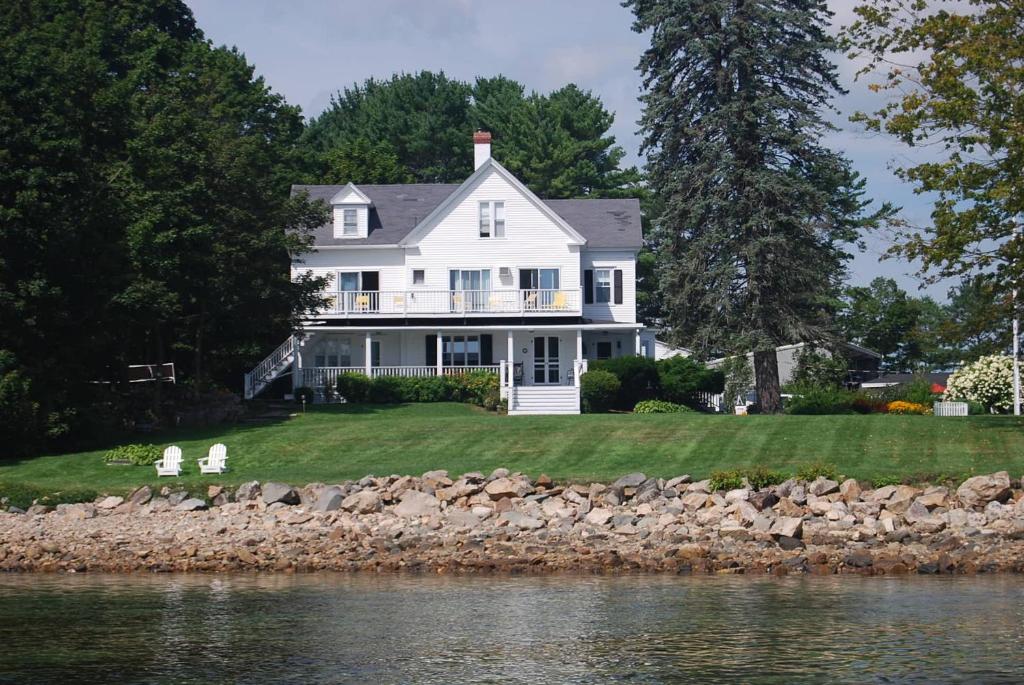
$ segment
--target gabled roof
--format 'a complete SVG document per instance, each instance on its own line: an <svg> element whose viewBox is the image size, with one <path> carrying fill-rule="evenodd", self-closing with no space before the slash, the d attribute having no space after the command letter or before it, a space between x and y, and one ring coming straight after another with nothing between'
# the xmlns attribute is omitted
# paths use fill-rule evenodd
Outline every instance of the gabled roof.
<svg viewBox="0 0 1024 685"><path fill-rule="evenodd" d="M334 238L333 225L330 220L314 231L314 246L397 245L464 184L399 184L383 185L361 184L356 188L371 201L368 238ZM553 220L564 223L585 240L587 248L639 249L642 245L640 202L636 199L596 199L542 200L529 193L548 212L556 216ZM346 185L293 185L291 194L308 193L309 198L329 203Z"/></svg>
<svg viewBox="0 0 1024 685"><path fill-rule="evenodd" d="M414 244L430 229L431 223L470 192L476 182L490 171L494 171L515 188L530 202L567 235L571 244L585 245L587 239L579 233L507 170L492 158L488 158L458 188L425 218L401 241L402 246Z"/></svg>
<svg viewBox="0 0 1024 685"><path fill-rule="evenodd" d="M350 196L354 196L359 202L368 205L373 202L357 187L350 182L335 194L331 199L330 204L339 204L349 199Z"/></svg>

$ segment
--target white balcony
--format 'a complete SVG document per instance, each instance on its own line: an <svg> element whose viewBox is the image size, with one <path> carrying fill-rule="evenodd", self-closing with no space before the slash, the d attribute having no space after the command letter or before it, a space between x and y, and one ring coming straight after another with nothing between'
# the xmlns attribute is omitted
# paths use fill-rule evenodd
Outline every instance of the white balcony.
<svg viewBox="0 0 1024 685"><path fill-rule="evenodd" d="M510 290L447 290L349 291L328 293L329 305L319 312L319 316L353 318L431 316L450 316L455 317L487 315L580 315L580 290L548 289Z"/></svg>

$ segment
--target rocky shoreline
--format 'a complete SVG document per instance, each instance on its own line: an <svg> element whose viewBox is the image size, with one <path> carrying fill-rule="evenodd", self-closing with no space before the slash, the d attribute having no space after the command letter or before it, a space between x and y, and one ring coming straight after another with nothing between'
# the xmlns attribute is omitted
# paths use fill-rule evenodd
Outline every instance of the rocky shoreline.
<svg viewBox="0 0 1024 685"><path fill-rule="evenodd" d="M841 483L821 477L809 483L792 480L759 490L748 487L713 493L708 481L694 482L686 475L666 481L632 473L611 484L556 484L544 475L535 480L500 468L491 474L469 473L453 479L443 470L412 476L369 477L336 485L311 484L300 489L279 483L246 483L233 492L212 485L204 500L184 493L140 487L129 498L107 497L95 502L0 513L0 571L78 572L403 571L442 573L659 572L664 573L879 574L1024 572L1024 490L1005 472L973 477L953 491L941 486L920 488L903 485L867 489L852 479Z"/></svg>

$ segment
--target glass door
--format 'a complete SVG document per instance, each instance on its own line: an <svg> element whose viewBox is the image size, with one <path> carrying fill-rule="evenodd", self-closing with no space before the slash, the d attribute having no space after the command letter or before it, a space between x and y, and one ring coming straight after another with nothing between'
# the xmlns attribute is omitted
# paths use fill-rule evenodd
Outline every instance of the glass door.
<svg viewBox="0 0 1024 685"><path fill-rule="evenodd" d="M490 269L481 270L450 270L451 311L455 312L464 311L484 311L488 303L488 297L490 289Z"/></svg>
<svg viewBox="0 0 1024 685"><path fill-rule="evenodd" d="M560 380L559 349L559 338L555 336L536 336L534 340L534 384L558 384Z"/></svg>

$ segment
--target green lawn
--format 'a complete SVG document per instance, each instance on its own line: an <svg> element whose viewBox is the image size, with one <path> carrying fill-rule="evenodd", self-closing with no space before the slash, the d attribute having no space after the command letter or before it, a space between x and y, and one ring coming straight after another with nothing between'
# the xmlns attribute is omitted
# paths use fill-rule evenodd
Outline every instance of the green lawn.
<svg viewBox="0 0 1024 685"><path fill-rule="evenodd" d="M487 472L500 465L534 475L544 472L556 478L609 480L632 470L667 477L687 473L703 478L714 470L759 465L790 472L802 464L818 461L834 463L843 474L857 478L902 477L924 478L938 474L963 475L1005 469L1018 477L1024 470L1024 421L1010 417L939 418L923 416L794 416L610 415L502 417L462 404L422 404L399 406L323 406L279 423L175 431L153 440L162 446L173 443L183 447L187 469L181 481L191 485L277 480L300 484L357 478L369 474L417 474L440 467L456 474L472 470ZM55 489L78 487L114 492L157 481L153 467L105 466L101 450L0 463L0 483L26 484ZM221 476L199 476L195 462L215 441L227 444L232 473Z"/></svg>

